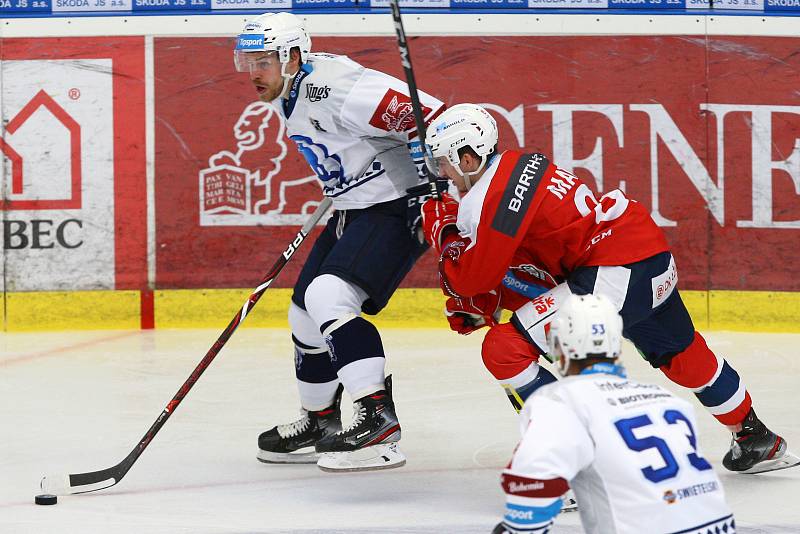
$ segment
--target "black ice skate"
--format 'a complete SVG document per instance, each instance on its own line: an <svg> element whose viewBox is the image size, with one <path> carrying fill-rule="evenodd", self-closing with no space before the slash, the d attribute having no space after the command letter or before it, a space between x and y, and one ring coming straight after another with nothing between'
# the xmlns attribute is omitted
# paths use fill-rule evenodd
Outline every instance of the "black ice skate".
<svg viewBox="0 0 800 534"><path fill-rule="evenodd" d="M788 452L785 440L768 429L758 418L752 408L751 408L742 424L742 429L734 434L730 449L723 458L723 464L725 468L731 471L753 474L792 467L800 464L800 458Z"/></svg>
<svg viewBox="0 0 800 534"><path fill-rule="evenodd" d="M405 464L405 458L396 445L401 436L401 428L396 415L392 398L391 376L386 378L385 385L386 389L373 393L355 401L353 419L349 426L335 433L326 435L316 443L316 451L321 454L317 465L324 471L363 471L399 467Z"/></svg>
<svg viewBox="0 0 800 534"><path fill-rule="evenodd" d="M564 513L569 512L573 512L578 510L578 505L576 497L573 490L570 489L561 497L562 501L562 505L561 512Z"/></svg>
<svg viewBox="0 0 800 534"><path fill-rule="evenodd" d="M317 442L322 438L338 432L341 428L341 415L340 406L343 386L339 383L332 406L315 412L301 409L302 417L298 420L292 423L277 426L261 434L258 439L259 452L257 456L258 460L267 463L316 463L319 456L314 449Z"/></svg>

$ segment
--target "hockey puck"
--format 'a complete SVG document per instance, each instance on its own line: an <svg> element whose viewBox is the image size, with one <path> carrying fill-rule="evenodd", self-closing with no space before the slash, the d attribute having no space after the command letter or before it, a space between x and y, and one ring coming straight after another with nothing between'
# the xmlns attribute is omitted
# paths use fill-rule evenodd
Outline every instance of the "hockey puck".
<svg viewBox="0 0 800 534"><path fill-rule="evenodd" d="M53 505L57 504L57 496L50 494L39 494L41 495L36 495L35 500L36 505Z"/></svg>

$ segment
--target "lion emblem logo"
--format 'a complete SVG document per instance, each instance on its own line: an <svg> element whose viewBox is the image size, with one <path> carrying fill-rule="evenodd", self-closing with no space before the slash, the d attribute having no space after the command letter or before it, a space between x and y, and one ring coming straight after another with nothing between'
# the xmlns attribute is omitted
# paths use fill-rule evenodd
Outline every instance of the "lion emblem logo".
<svg viewBox="0 0 800 534"><path fill-rule="evenodd" d="M208 158L208 167L199 171L200 226L231 225L287 225L302 224L308 214L318 205L318 201L290 198L293 187L315 181L317 176L312 175L292 180L280 180L282 164L288 152L285 135L286 128L283 119L269 103L253 102L244 109L233 128L233 136L236 146L235 150L221 150Z"/></svg>

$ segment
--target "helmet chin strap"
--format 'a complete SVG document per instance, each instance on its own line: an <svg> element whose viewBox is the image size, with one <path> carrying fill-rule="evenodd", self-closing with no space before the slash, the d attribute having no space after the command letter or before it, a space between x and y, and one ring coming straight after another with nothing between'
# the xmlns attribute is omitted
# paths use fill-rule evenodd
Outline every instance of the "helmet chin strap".
<svg viewBox="0 0 800 534"><path fill-rule="evenodd" d="M462 173L462 178L463 176L466 191L470 190L472 186L472 181L470 177L472 173Z"/></svg>
<svg viewBox="0 0 800 534"><path fill-rule="evenodd" d="M464 179L465 187L466 191L470 190L473 184L472 177L480 173L484 168L487 162L486 156L482 156L481 163L478 168L474 171L470 172L466 172L461 169L460 164L456 165L455 167L457 171Z"/></svg>
<svg viewBox="0 0 800 534"><path fill-rule="evenodd" d="M300 68L293 74L287 74L286 69L288 62L285 63L282 63L281 68L281 74L284 80L283 87L281 92L281 96L285 95L289 86L289 85L294 78L299 72Z"/></svg>
<svg viewBox="0 0 800 534"><path fill-rule="evenodd" d="M283 85L280 94L274 99L271 102L278 100L286 95L290 84L292 81L300 71L300 69L293 74L287 74L286 70L287 63L281 63L281 73L283 80Z"/></svg>

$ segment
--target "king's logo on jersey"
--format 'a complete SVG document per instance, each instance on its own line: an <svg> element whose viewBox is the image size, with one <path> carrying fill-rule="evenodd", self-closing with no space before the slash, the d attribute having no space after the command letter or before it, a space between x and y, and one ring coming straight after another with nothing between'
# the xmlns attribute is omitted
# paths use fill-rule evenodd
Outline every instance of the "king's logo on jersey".
<svg viewBox="0 0 800 534"><path fill-rule="evenodd" d="M311 102L317 102L322 100L328 98L330 91L330 87L326 86L316 86L310 83L305 85L306 91L306 98Z"/></svg>

